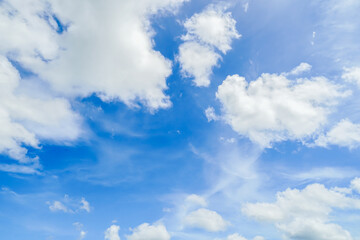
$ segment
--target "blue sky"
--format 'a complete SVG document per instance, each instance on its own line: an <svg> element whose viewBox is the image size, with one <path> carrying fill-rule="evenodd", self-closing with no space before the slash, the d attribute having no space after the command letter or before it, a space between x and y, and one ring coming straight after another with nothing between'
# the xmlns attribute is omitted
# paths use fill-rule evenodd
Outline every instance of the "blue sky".
<svg viewBox="0 0 360 240"><path fill-rule="evenodd" d="M359 97L360 79L360 2L356 0L334 1L239 0L219 1L187 0L111 0L98 2L85 0L74 1L62 0L0 0L0 127L0 239L55 240L86 239L125 240L263 240L288 239L311 240L360 240L360 167L359 163L360 131Z"/></svg>

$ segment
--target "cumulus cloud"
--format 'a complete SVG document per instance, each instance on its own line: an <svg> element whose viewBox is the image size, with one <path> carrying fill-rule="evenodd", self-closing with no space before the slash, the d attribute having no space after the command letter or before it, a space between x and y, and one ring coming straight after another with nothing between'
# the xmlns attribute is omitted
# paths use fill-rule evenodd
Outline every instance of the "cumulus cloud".
<svg viewBox="0 0 360 240"><path fill-rule="evenodd" d="M326 77L315 77L310 79L304 78L293 80L288 79L286 74L272 74L264 73L260 77L253 81L247 82L244 77L237 75L228 76L218 88L216 96L222 104L223 119L237 132L263 147L271 147L271 143L287 140L303 140L311 137L319 131L327 122L327 118L339 99L349 95L349 92L342 90L342 87L331 82Z"/></svg>
<svg viewBox="0 0 360 240"><path fill-rule="evenodd" d="M248 203L243 206L242 211L246 215L259 221L272 223L290 239L328 240L350 240L352 237L349 232L336 223L331 222L329 215L336 209L343 209L360 210L360 199L352 195L347 191L340 191L336 188L329 189L320 184L311 184L301 190L297 189L288 189L283 192L277 193L276 202L272 203Z"/></svg>
<svg viewBox="0 0 360 240"><path fill-rule="evenodd" d="M41 140L48 140L61 143L75 141L81 134L81 119L72 109L69 102L63 98L49 96L45 94L41 96L34 96L29 93L31 91L26 89L21 92L17 92L22 80L19 73L15 67L11 64L7 58L0 55L0 151L1 154L5 154L23 164L29 165L1 165L0 169L6 171L12 172L35 173L40 167L37 158L29 158L27 155L27 147L38 148Z"/></svg>
<svg viewBox="0 0 360 240"><path fill-rule="evenodd" d="M195 211L191 212L185 217L184 222L187 227L196 228L202 229L210 232L214 232L225 231L229 223L223 219L221 215L214 211L203 208L202 208Z"/></svg>
<svg viewBox="0 0 360 240"><path fill-rule="evenodd" d="M171 105L170 98L163 93L167 88L166 79L171 73L171 62L164 57L157 51L153 50L154 44L152 40L154 33L150 26L149 17L154 14L166 12L173 12L184 0L169 0L161 1L143 0L134 2L130 0L122 1L91 2L87 1L49 1L32 0L24 4L17 0L10 0L1 2L1 18L6 24L1 24L0 33L4 38L1 50L4 54L10 54L12 58L39 75L57 91L70 96L88 96L94 93L105 101L120 100L131 106L140 101L151 109L165 108ZM58 28L66 26L66 30L59 34ZM60 20L62 25L56 24Z"/></svg>
<svg viewBox="0 0 360 240"><path fill-rule="evenodd" d="M344 68L344 73L342 75L342 79L343 79L348 82L356 84L360 87L360 67L354 67L350 68Z"/></svg>
<svg viewBox="0 0 360 240"><path fill-rule="evenodd" d="M209 79L212 72L212 68L217 65L219 59L221 58L219 54L214 51L211 47L194 42L185 42L184 44L180 45L179 50L179 54L178 58L181 65L181 69L183 76L188 77L194 77L194 82L196 86L207 86L211 83Z"/></svg>
<svg viewBox="0 0 360 240"><path fill-rule="evenodd" d="M114 0L97 2L61 0L30 0L25 2L18 0L5 0L0 2L0 80L0 154L6 154L10 157L28 165L0 165L2 171L29 173L38 173L40 166L37 159L28 159L27 154L28 147L39 148L42 140L49 140L58 143L65 144L78 139L81 134L81 119L71 108L68 98L85 97L95 94L104 101L121 101L135 107L139 102L148 107L150 111L171 106L170 98L163 92L167 89L166 79L171 73L171 62L154 49L153 32L149 19L153 14L173 13L185 0L164 0L118 1ZM23 80L11 62L31 73L45 90L34 93L28 79Z"/></svg>
<svg viewBox="0 0 360 240"><path fill-rule="evenodd" d="M118 231L119 233L120 227L116 225L112 225L105 231L104 235L105 233L104 239L107 240L120 240L120 237Z"/></svg>
<svg viewBox="0 0 360 240"><path fill-rule="evenodd" d="M236 22L232 17L230 12L226 12L219 6L216 7L211 5L202 12L194 15L185 21L184 26L187 32L182 38L185 42L180 45L178 60L180 62L182 74L186 77L193 77L196 86L207 86L211 83L209 79L212 72L212 68L217 65L220 58L222 57L217 53L217 49L224 54L231 49L231 44L234 39L240 38L240 36L235 28Z"/></svg>
<svg viewBox="0 0 360 240"><path fill-rule="evenodd" d="M236 21L232 17L231 12L226 12L220 7L209 6L208 8L199 14L195 14L183 24L187 31L187 34L182 37L183 40L188 41L196 41L210 45L215 47L224 53L231 49L231 44L233 39L239 38L240 36L237 32L235 25L236 25Z"/></svg>
<svg viewBox="0 0 360 240"><path fill-rule="evenodd" d="M324 135L319 136L319 138L315 141L315 145L319 146L326 147L329 145L337 145L343 147L347 147L351 149L354 148L358 147L360 144L360 124L355 124L350 121L347 119L343 119L332 128Z"/></svg>
<svg viewBox="0 0 360 240"><path fill-rule="evenodd" d="M148 223L144 223L133 229L132 230L132 234L127 236L127 240L170 240L171 236L170 235L167 231L165 226L161 224L149 225Z"/></svg>

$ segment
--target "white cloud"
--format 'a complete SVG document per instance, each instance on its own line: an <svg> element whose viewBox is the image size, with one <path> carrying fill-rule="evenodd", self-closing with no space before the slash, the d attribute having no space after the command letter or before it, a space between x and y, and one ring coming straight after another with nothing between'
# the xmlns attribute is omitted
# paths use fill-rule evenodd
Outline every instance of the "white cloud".
<svg viewBox="0 0 360 240"><path fill-rule="evenodd" d="M81 135L80 118L77 114L73 112L69 103L66 99L53 97L44 95L42 96L33 96L25 91L21 92L17 92L22 80L18 72L6 58L0 55L0 153L7 155L23 164L34 163L31 165L1 165L2 170L13 172L34 173L40 168L37 158L29 158L27 155L27 147L39 148L40 140L49 140L55 142L70 142L75 140Z"/></svg>
<svg viewBox="0 0 360 240"><path fill-rule="evenodd" d="M46 202L49 206L49 208L52 212L56 212L61 211L67 213L77 213L81 211L85 211L89 213L91 209L90 207L90 203L83 198L79 201L75 200L71 198L67 195L65 195L63 200L61 201Z"/></svg>
<svg viewBox="0 0 360 240"><path fill-rule="evenodd" d="M208 122L215 121L219 119L219 117L217 116L213 107L209 107L205 110L205 114L207 118Z"/></svg>
<svg viewBox="0 0 360 240"><path fill-rule="evenodd" d="M252 239L255 240L265 240L265 238L261 236L256 236Z"/></svg>
<svg viewBox="0 0 360 240"><path fill-rule="evenodd" d="M206 207L207 206L207 202L206 199L200 196L195 194L190 194L192 195L187 196L185 200L185 202L191 205L196 206Z"/></svg>
<svg viewBox="0 0 360 240"><path fill-rule="evenodd" d="M77 228L75 229L79 231L79 238L77 239L81 240L85 238L87 233L87 232L83 230L83 224L79 223L80 222L77 222L73 223L73 225L74 226Z"/></svg>
<svg viewBox="0 0 360 240"><path fill-rule="evenodd" d="M82 198L81 200L81 204L80 209L82 209L88 212L90 212L90 204L89 202L84 199L86 198Z"/></svg>
<svg viewBox="0 0 360 240"><path fill-rule="evenodd" d="M343 79L348 82L356 84L360 87L360 67L354 67L350 68L344 68L344 72L342 76L342 80Z"/></svg>
<svg viewBox="0 0 360 240"><path fill-rule="evenodd" d="M225 239L230 240L247 240L246 238L242 236L237 233L233 233L235 234L232 234L226 237L228 238Z"/></svg>
<svg viewBox="0 0 360 240"><path fill-rule="evenodd" d="M154 14L169 12L174 12L185 0L168 0L114 1L98 2L61 0L49 1L31 0L24 3L18 0L8 0L0 2L0 35L5 37L1 38L0 54L9 56L26 68L38 74L46 81L50 83L52 88L59 92L68 96L85 97L95 93L105 101L119 100L131 105L141 102L152 110L169 107L171 103L168 96L163 93L166 88L166 79L171 73L171 62L163 57L159 52L153 50L154 44L152 40L154 32L151 28L148 18ZM54 15L67 27L61 34L56 33L59 27L55 20Z"/></svg>
<svg viewBox="0 0 360 240"><path fill-rule="evenodd" d="M352 180L351 183L351 189L355 190L356 192L360 193L360 178L356 178Z"/></svg>
<svg viewBox="0 0 360 240"><path fill-rule="evenodd" d="M190 213L185 217L184 222L186 226L194 228L199 228L210 232L214 232L225 231L229 223L224 220L221 215L214 211L213 211L203 208L197 210Z"/></svg>
<svg viewBox="0 0 360 240"><path fill-rule="evenodd" d="M300 65L291 70L288 74L287 72L286 75L299 75L306 72L310 71L312 67L310 64L306 63L300 63Z"/></svg>
<svg viewBox="0 0 360 240"><path fill-rule="evenodd" d="M236 22L232 17L230 12L226 12L219 6L210 5L202 12L193 16L185 21L184 26L188 32L182 38L185 42L180 45L178 60L180 62L182 74L186 77L193 77L196 86L207 86L211 83L209 79L212 72L212 68L216 66L221 56L217 53L216 48L224 54L231 49L231 44L234 39L240 38L241 35L238 34L235 27Z"/></svg>
<svg viewBox="0 0 360 240"><path fill-rule="evenodd" d="M347 119L343 119L338 123L324 135L319 136L319 138L315 141L315 145L319 146L326 147L329 145L337 145L343 147L347 147L351 149L360 146L360 124L355 124L351 122Z"/></svg>
<svg viewBox="0 0 360 240"><path fill-rule="evenodd" d="M337 188L329 189L320 184L312 184L301 190L297 189L287 189L286 191L277 193L276 202L272 203L248 203L243 206L242 212L248 216L260 221L272 223L290 239L326 240L351 240L352 238L349 232L344 229L339 225L331 222L329 215L336 209L347 209L360 210L360 199L351 195L347 195L347 191L338 191Z"/></svg>
<svg viewBox="0 0 360 240"><path fill-rule="evenodd" d="M40 170L37 158L31 160L27 156L27 147L38 148L43 140L66 144L78 139L82 133L80 116L73 111L67 98L88 96L95 94L105 101L119 100L133 107L140 102L148 107L151 111L172 106L170 100L163 91L167 89L166 79L171 73L171 62L153 49L154 45L152 38L154 34L149 21L150 16L167 12L174 12L185 0L164 0L118 1L114 0L97 2L62 0L30 0L25 2L18 0L5 0L0 2L0 73L0 154L6 154L26 165L0 165L0 170L13 172L36 173ZM44 89L37 93L27 79L21 79L19 74L8 60L14 61L26 70L36 74L36 80ZM60 20L65 30L61 33L57 20Z"/></svg>
<svg viewBox="0 0 360 240"><path fill-rule="evenodd" d="M112 225L105 231L105 235L104 239L107 240L120 240L120 237L118 231L119 233L120 227L116 225Z"/></svg>
<svg viewBox="0 0 360 240"><path fill-rule="evenodd" d="M212 68L217 65L218 60L221 58L220 55L215 52L211 47L194 42L186 42L179 46L179 54L178 59L181 65L181 71L185 77L194 77L194 82L196 86L209 86L210 82L209 78L212 72Z"/></svg>
<svg viewBox="0 0 360 240"><path fill-rule="evenodd" d="M88 232L86 232L82 230L81 229L79 239L81 240L85 238L87 233Z"/></svg>
<svg viewBox="0 0 360 240"><path fill-rule="evenodd" d="M166 79L172 72L172 65L170 61L153 49L154 43L152 39L154 32L151 28L148 18L153 14L166 11L173 11L175 7L180 5L185 0L174 0L156 1L148 0L134 1L130 0L122 1L91 2L87 1L67 1L52 1L54 12L69 26L68 31L59 36L59 45L63 51L59 51L59 57L40 68L39 73L45 79L58 91L69 95L82 96L88 96L95 92L103 101L119 100L129 105L133 105L140 101L151 110L170 107L171 103L169 98L164 92L167 88ZM77 9L83 9L80 13ZM86 38L86 44L83 43Z"/></svg>
<svg viewBox="0 0 360 240"><path fill-rule="evenodd" d="M327 118L332 109L337 103L339 99L349 95L349 92L343 91L339 85L336 85L324 77L316 77L309 79L304 79L290 80L283 74L272 74L264 73L257 79L248 83L245 78L238 75L228 76L218 88L216 96L222 104L223 118L238 134L248 137L252 141L263 147L270 147L272 143L287 140L303 140L310 137L315 134L327 123Z"/></svg>
<svg viewBox="0 0 360 240"><path fill-rule="evenodd" d="M170 240L171 236L170 235L167 231L165 226L161 224L149 225L148 223L144 223L132 230L132 234L127 236L127 240Z"/></svg>
<svg viewBox="0 0 360 240"><path fill-rule="evenodd" d="M49 207L49 209L53 212L61 211L66 213L71 212L73 211L69 209L61 202L59 201L54 201Z"/></svg>
<svg viewBox="0 0 360 240"><path fill-rule="evenodd" d="M247 13L249 8L249 2L245 2L243 5L244 12Z"/></svg>
<svg viewBox="0 0 360 240"><path fill-rule="evenodd" d="M220 7L209 6L208 8L199 14L195 14L183 24L187 31L186 35L181 38L186 41L196 41L207 44L211 46L215 47L224 53L231 49L231 44L233 39L240 38L241 35L238 34L235 26L236 22L232 17L231 12L226 12Z"/></svg>

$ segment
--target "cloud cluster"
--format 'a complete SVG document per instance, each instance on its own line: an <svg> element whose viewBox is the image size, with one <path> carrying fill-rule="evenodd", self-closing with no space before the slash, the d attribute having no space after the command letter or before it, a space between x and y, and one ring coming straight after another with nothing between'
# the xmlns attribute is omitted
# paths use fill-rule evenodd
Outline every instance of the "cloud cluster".
<svg viewBox="0 0 360 240"><path fill-rule="evenodd" d="M344 91L341 86L333 83L324 77L300 78L293 80L289 79L286 73L280 74L272 74L264 73L260 77L253 81L247 82L244 77L237 75L228 76L218 88L216 96L222 104L223 118L235 131L263 147L270 147L272 143L287 140L304 140L316 134L327 122L327 117L331 113L333 108L341 98L349 95L350 91ZM292 74L298 74L310 68L304 64L299 67L294 69Z"/></svg>
<svg viewBox="0 0 360 240"><path fill-rule="evenodd" d="M0 84L0 154L5 154L12 158L29 165L17 165L1 164L0 170L12 172L37 173L40 168L37 158L31 159L27 156L27 147L38 148L43 140L64 144L77 140L81 135L81 118L72 109L69 99L86 97L95 94L104 101L121 101L134 107L140 102L151 111L172 106L169 98L164 92L167 88L166 79L171 73L172 63L158 52L153 49L154 43L152 39L155 33L151 28L149 18L155 14L173 13L185 0L164 0L118 1L114 0L97 2L61 0L30 0L25 2L18 0L5 0L0 2ZM22 78L14 65L23 72L32 73L32 80L28 77ZM35 85L42 86L35 90Z"/></svg>
<svg viewBox="0 0 360 240"><path fill-rule="evenodd" d="M283 192L277 193L276 202L272 203L248 203L243 206L242 211L245 215L253 218L258 221L271 223L275 225L277 229L284 233L287 238L294 239L325 240L349 240L353 239L350 233L337 224L332 222L328 215L337 209L360 210L360 198L351 194L352 190L357 186L357 179L354 179L350 188L333 188L329 189L320 184L311 184L301 190L297 189L288 189Z"/></svg>
<svg viewBox="0 0 360 240"><path fill-rule="evenodd" d="M184 26L188 32L181 38L186 42L180 45L178 59L180 63L182 72L185 77L193 77L196 86L207 86L211 83L209 79L212 72L212 68L216 66L221 56L216 50L218 50L224 54L231 49L232 40L240 37L235 27L236 22L232 17L230 12L227 12L219 6L215 6L211 5L201 13L195 14L190 18L185 21Z"/></svg>

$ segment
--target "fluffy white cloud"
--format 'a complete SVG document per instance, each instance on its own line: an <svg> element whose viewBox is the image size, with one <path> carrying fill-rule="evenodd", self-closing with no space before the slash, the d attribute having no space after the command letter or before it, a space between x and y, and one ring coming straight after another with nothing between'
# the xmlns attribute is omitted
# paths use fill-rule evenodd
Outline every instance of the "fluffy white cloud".
<svg viewBox="0 0 360 240"><path fill-rule="evenodd" d="M54 12L66 23L69 24L68 31L59 36L59 46L64 50L59 52L59 57L51 61L39 70L40 75L51 83L56 90L70 95L85 96L95 93L104 101L120 100L129 105L133 105L140 101L152 110L171 106L170 98L163 93L167 88L166 79L171 73L172 63L158 52L153 50L154 44L152 37L154 33L150 26L148 17L153 14L172 10L186 0L175 0L155 1L149 0L133 1L129 0L121 1L91 2L82 0L80 1L52 1ZM78 9L83 9L79 13Z"/></svg>
<svg viewBox="0 0 360 240"><path fill-rule="evenodd" d="M229 223L224 220L221 215L214 211L213 211L203 208L197 210L190 213L185 217L184 222L186 226L194 228L198 228L203 229L210 232L214 232L225 231Z"/></svg>
<svg viewBox="0 0 360 240"><path fill-rule="evenodd" d="M342 77L345 81L357 84L360 88L360 67L353 67L351 68L345 68Z"/></svg>
<svg viewBox="0 0 360 240"><path fill-rule="evenodd" d="M20 0L5 0L0 2L0 35L3 36L0 41L0 55L6 55L11 56L11 58L28 66L37 66L43 63L43 59L49 60L53 59L57 56L59 49L56 39L57 35L56 29L57 25L52 16L51 9L47 1L31 0L25 2Z"/></svg>
<svg viewBox="0 0 360 240"><path fill-rule="evenodd" d="M238 34L235 26L236 22L232 17L231 12L226 12L220 7L209 6L206 10L198 14L195 14L183 24L187 31L186 35L181 38L186 41L196 41L210 45L215 47L224 53L231 49L231 43L233 39L240 38L241 35Z"/></svg>
<svg viewBox="0 0 360 240"><path fill-rule="evenodd" d="M343 119L338 123L328 132L324 135L319 136L319 137L315 142L315 144L319 146L326 147L329 145L336 145L344 147L353 148L358 147L360 144L360 124L355 124L346 119Z"/></svg>
<svg viewBox="0 0 360 240"><path fill-rule="evenodd" d="M179 54L178 59L181 65L181 71L185 77L194 77L194 82L196 86L207 86L211 83L209 79L212 72L212 68L217 65L219 59L221 58L219 54L214 51L211 47L194 42L186 42L179 47Z"/></svg>
<svg viewBox="0 0 360 240"><path fill-rule="evenodd" d="M88 96L95 93L105 101L119 100L131 105L139 101L152 109L169 107L171 103L168 96L163 93L166 88L166 79L171 73L171 62L153 49L154 44L152 40L154 33L150 27L149 16L162 12L175 10L184 0L161 0L121 1L91 2L83 0L74 2L69 0L63 1L58 0L52 1L31 0L25 4L18 0L9 0L0 2L1 14L0 35L5 36L1 41L1 52L10 56L27 68L37 73L57 91L70 96ZM59 27L53 16L57 16L67 28L61 35L57 33Z"/></svg>
<svg viewBox="0 0 360 240"><path fill-rule="evenodd" d="M277 193L276 202L272 203L248 203L243 206L242 211L244 214L257 220L272 223L290 239L326 240L351 240L352 238L349 232L344 229L339 225L331 222L329 218L330 213L335 209L353 209L360 210L360 199L351 195L346 191L338 191L338 188L329 189L320 184L312 184L301 190L295 189L287 189L286 191Z"/></svg>
<svg viewBox="0 0 360 240"><path fill-rule="evenodd" d="M105 231L105 235L104 239L107 240L120 240L120 237L118 231L119 233L120 227L116 225L112 225Z"/></svg>
<svg viewBox="0 0 360 240"><path fill-rule="evenodd" d="M0 170L27 173L37 173L40 166L37 159L28 159L27 154L27 147L38 148L42 140L49 140L57 143L66 144L79 138L81 134L81 118L72 109L67 97L84 97L95 94L105 101L118 100L133 106L140 102L152 110L171 106L171 102L164 92L167 88L166 79L171 73L171 62L153 49L154 45L152 38L154 34L149 21L150 16L167 12L174 12L185 0L162 0L118 1L114 0L97 2L82 0L76 2L68 0L30 0L25 2L20 0L5 0L0 2L0 74L0 154L6 154L12 158L31 165L0 165ZM30 80L21 78L8 59L16 62L23 68L37 75L36 80L45 88L38 92L33 91Z"/></svg>
<svg viewBox="0 0 360 240"><path fill-rule="evenodd" d="M126 238L129 240L170 240L171 236L170 235L167 231L165 226L161 224L149 225L148 223L144 223L132 230L134 232Z"/></svg>
<svg viewBox="0 0 360 240"><path fill-rule="evenodd" d="M333 83L324 77L317 77L309 79L301 79L291 80L286 77L286 74L272 74L264 73L257 79L248 83L245 78L238 75L228 76L218 88L216 96L222 104L223 118L235 131L263 147L270 147L271 143L286 140L303 140L310 137L318 131L327 121L327 116L340 98L347 96L349 92L343 91L340 86Z"/></svg>
<svg viewBox="0 0 360 240"><path fill-rule="evenodd" d="M231 49L232 40L240 37L235 28L236 22L232 17L230 12L225 12L224 9L219 6L210 5L202 12L198 14L195 14L184 23L187 33L181 38L185 41L179 48L179 54L178 59L180 63L182 72L185 77L193 77L196 86L207 86L211 83L209 79L212 72L212 68L217 65L218 61L221 57L216 51L216 48L224 54Z"/></svg>
<svg viewBox="0 0 360 240"><path fill-rule="evenodd" d="M0 149L0 153L6 154L12 158L17 160L21 163L32 163L33 165L29 166L7 165L9 166L1 165L0 168L4 170L31 173L31 171L24 169L24 167L36 169L40 167L37 158L31 160L27 155L26 145L38 149L40 140L49 140L55 142L69 142L77 139L81 133L81 126L80 128L81 119L77 114L73 112L69 103L66 99L57 97L48 96L44 94L41 96L33 96L29 90L18 91L22 80L18 72L8 60L7 58L0 55Z"/></svg>

